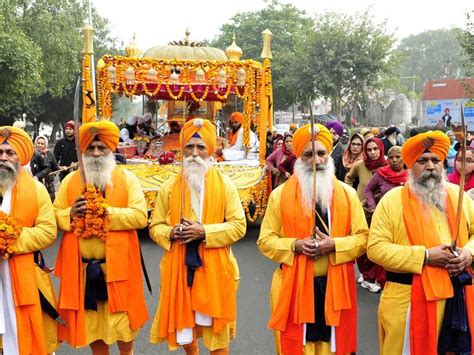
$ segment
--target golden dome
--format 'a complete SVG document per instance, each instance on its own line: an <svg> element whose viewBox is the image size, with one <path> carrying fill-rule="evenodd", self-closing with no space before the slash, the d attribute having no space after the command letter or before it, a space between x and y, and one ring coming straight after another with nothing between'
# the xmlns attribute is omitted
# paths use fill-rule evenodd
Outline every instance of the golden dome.
<svg viewBox="0 0 474 355"><path fill-rule="evenodd" d="M236 37L234 32L233 36L233 40L232 44L228 47L226 48L225 53L229 61L239 61L241 56L243 55L243 51L242 50L236 43Z"/></svg>
<svg viewBox="0 0 474 355"><path fill-rule="evenodd" d="M128 57L140 57L142 53L142 51L138 46L136 42L136 34L133 34L132 40L130 42L125 49L125 51Z"/></svg>
<svg viewBox="0 0 474 355"><path fill-rule="evenodd" d="M166 45L155 46L145 51L143 57L150 58L172 60L178 59L181 60L227 60L225 53L221 49L206 46L202 43L198 42L190 42L189 37L190 31L186 30L186 36L184 40L171 42Z"/></svg>

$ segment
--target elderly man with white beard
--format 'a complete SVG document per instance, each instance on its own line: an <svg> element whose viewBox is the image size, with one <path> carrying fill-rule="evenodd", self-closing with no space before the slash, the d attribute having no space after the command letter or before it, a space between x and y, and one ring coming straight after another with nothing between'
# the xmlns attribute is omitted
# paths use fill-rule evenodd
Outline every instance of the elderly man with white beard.
<svg viewBox="0 0 474 355"><path fill-rule="evenodd" d="M355 190L335 178L333 159L329 155L332 149L332 137L327 128L318 124L313 127L316 136L312 137L310 124L297 129L293 137L293 151L297 157L294 174L287 182L273 191L270 197L257 244L263 254L280 265L274 273L271 289L271 318L268 326L275 331L276 354L343 354L357 352L357 305L354 260L365 252L368 230L362 207ZM312 158L316 161L316 207L312 206L314 200L313 193ZM312 238L314 225L316 228L316 239ZM314 139L315 150L313 158L312 139Z"/></svg>
<svg viewBox="0 0 474 355"><path fill-rule="evenodd" d="M180 141L183 147L183 173L171 178L163 184L158 194L150 225L150 237L166 251L160 262L160 292L158 308L151 328L150 339L152 343L167 342L169 350L175 350L182 346L186 354L199 354L197 338L202 337L204 345L213 354L228 354L229 341L235 336L237 290L239 274L236 260L230 247L245 235L246 227L246 219L237 190L230 179L210 164L210 157L216 149L216 131L212 123L207 120L197 118L186 122L180 134Z"/></svg>
<svg viewBox="0 0 474 355"><path fill-rule="evenodd" d="M53 307L55 306L54 291L47 275L43 278L39 269L35 264L35 253L53 244L56 238L56 226L53 208L46 188L32 177L22 166L30 161L34 152L32 139L22 130L16 127L4 126L0 128L0 206L1 224L0 235L2 250L0 261L0 352L7 354L44 354L57 350L57 330L55 321L42 311L39 289ZM15 237L17 238L8 250L4 250L8 232L21 227Z"/></svg>
<svg viewBox="0 0 474 355"><path fill-rule="evenodd" d="M63 181L54 203L56 218L59 229L64 231L57 259L55 273L60 279L59 309L69 328L59 327L59 337L75 348L89 345L93 354L109 354L109 345L117 343L120 354L132 354L134 338L138 335L139 330L149 318L146 306L142 278L139 243L136 230L145 227L147 223L147 212L146 203L137 177L132 173L116 166L113 153L118 145L119 133L117 126L108 120L83 124L79 129L80 149L84 163L84 170L87 187L86 193L79 171L69 174ZM81 217L85 217L85 223L92 220L94 226L81 229L75 227ZM102 222L94 211L106 207L106 222ZM91 190L105 198L104 202L88 199L91 194Z"/></svg>
<svg viewBox="0 0 474 355"><path fill-rule="evenodd" d="M417 354L472 353L474 318L474 296L470 274L462 271L471 266L474 247L474 208L468 195L464 196L459 226L456 221L459 187L446 181L443 166L450 147L450 141L442 131L435 131L416 135L405 142L402 148L402 159L410 170L407 185L390 190L380 201L373 216L368 244L368 257L374 262L384 267L387 273L387 282L380 300L378 314L380 354ZM458 227L459 233L455 252L450 248ZM451 326L452 320L457 324L455 331Z"/></svg>

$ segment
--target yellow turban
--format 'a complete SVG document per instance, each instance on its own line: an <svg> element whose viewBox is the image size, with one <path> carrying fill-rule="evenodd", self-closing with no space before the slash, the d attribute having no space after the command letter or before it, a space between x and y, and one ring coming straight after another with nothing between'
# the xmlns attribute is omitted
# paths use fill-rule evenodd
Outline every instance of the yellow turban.
<svg viewBox="0 0 474 355"><path fill-rule="evenodd" d="M216 148L216 129L212 123L208 119L194 118L196 119L189 120L183 127L180 134L180 144L181 146L185 144L196 134L204 141L208 148L209 156L213 154Z"/></svg>
<svg viewBox="0 0 474 355"><path fill-rule="evenodd" d="M293 136L293 151L296 157L300 157L305 147L311 140L311 123L303 126L296 130ZM323 144L326 149L327 149L328 153L332 151L333 146L332 135L326 127L320 124L315 124L314 126L315 136L316 140Z"/></svg>
<svg viewBox="0 0 474 355"><path fill-rule="evenodd" d="M402 147L402 159L409 169L425 151L433 152L439 159L444 160L446 159L451 144L449 139L442 131L428 131L430 132L421 133L407 140Z"/></svg>
<svg viewBox="0 0 474 355"><path fill-rule="evenodd" d="M29 135L23 130L17 127L7 126L2 126L0 129L0 144L6 144L10 145L15 152L19 158L19 161L22 166L27 164L31 159L34 152L34 148L33 143Z"/></svg>
<svg viewBox="0 0 474 355"><path fill-rule="evenodd" d="M119 130L116 124L110 121L106 120L100 120L102 121L92 122L86 123L80 126L79 135L80 143L79 143L81 152L84 153L95 138L97 136L99 140L107 146L110 151L114 152L118 146L119 140Z"/></svg>

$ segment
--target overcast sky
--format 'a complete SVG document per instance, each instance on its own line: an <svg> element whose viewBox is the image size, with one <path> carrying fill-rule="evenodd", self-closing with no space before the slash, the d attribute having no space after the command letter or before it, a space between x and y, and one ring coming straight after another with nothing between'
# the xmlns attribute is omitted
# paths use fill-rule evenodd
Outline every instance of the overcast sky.
<svg viewBox="0 0 474 355"><path fill-rule="evenodd" d="M126 44L130 41L132 34L136 33L139 47L144 50L154 46L166 44L170 41L183 39L185 30L189 26L191 34L191 40L196 41L207 39L213 39L218 33L221 26L239 12L250 11L257 11L267 6L268 2L261 0L174 0L91 0L102 16L110 20L113 35ZM328 11L342 12L352 14L365 11L370 7L377 22L387 21L387 28L399 39L431 29L450 28L454 26L465 27L465 11L474 9L473 0L459 0L441 1L419 0L295 0L286 1L281 0L282 3L290 3L311 15Z"/></svg>

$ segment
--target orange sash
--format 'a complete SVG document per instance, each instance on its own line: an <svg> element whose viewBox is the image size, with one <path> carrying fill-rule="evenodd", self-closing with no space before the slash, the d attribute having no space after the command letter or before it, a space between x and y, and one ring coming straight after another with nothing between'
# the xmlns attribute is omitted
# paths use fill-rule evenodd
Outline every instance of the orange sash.
<svg viewBox="0 0 474 355"><path fill-rule="evenodd" d="M438 338L437 325L437 306L436 301L453 297L453 289L448 271L444 268L424 266L421 275L414 275L411 294L410 340L411 344L410 348L413 355L423 354L436 355ZM430 216L422 212L422 207L418 199L407 185L402 190L402 199L404 223L411 245L421 245L431 248L441 244L435 225ZM454 235L456 226L456 218L455 205L457 198L452 191L448 189L448 194L446 198L446 213L451 234ZM468 286L465 289L470 327L474 327L474 302L472 286ZM466 244L468 235L467 222L463 211L461 217L459 238L456 244L461 247Z"/></svg>
<svg viewBox="0 0 474 355"><path fill-rule="evenodd" d="M313 266L314 260L301 254L295 256L293 266L282 265L282 285L279 297L269 322L269 327L281 331L281 337L282 353L287 354L302 354L303 348L303 323L314 323L314 284ZM338 354L356 351L357 325L357 305L356 300L355 277L352 262L338 265L334 265L329 262L327 280L327 287L325 301L325 315L327 324L336 327L336 349ZM281 204L281 215L285 237L302 239L311 235L313 223L311 212L304 209L302 202L302 198L297 177L293 175L286 183L282 191L281 200L287 202ZM334 190L331 211L332 211L331 234L332 238L347 236L351 231L350 200L341 183L334 179Z"/></svg>
<svg viewBox="0 0 474 355"><path fill-rule="evenodd" d="M229 247L215 248L207 248L201 243L198 251L204 265L196 269L192 288L187 286L187 269L185 263L186 245L173 242L170 252L165 252L161 265L161 290L160 294L158 336L167 340L169 344L177 346L176 339L176 331L186 328L191 328L195 326L194 311L198 311L213 318L212 330L215 334L222 330L224 326L236 320L236 291L235 270L229 257ZM207 224L223 223L225 219L225 182L222 176L215 168L211 167L205 178L205 188L202 223ZM170 221L173 226L180 222L180 206L182 177L179 173L170 193ZM191 214L190 191L185 183L185 196L184 217L189 219Z"/></svg>
<svg viewBox="0 0 474 355"><path fill-rule="evenodd" d="M105 244L106 264L107 272L106 276L108 296L109 311L113 313L120 312L127 312L131 329L136 329L144 325L149 318L144 295L140 257L139 243L136 230L109 231ZM64 233L56 262L55 275L61 279L59 297L59 311L68 324L69 328L59 327L59 339L68 341L73 347L86 346L86 339L84 297L84 285L81 255L79 249L79 238L71 231ZM107 187L105 195L107 202L110 206L124 208L128 206L128 193L125 175L121 169L117 168L113 171L112 180L113 188ZM70 207L83 191L83 185L79 173L76 171L67 185L67 192L68 204Z"/></svg>
<svg viewBox="0 0 474 355"><path fill-rule="evenodd" d="M46 350L44 342L43 330L42 313L39 298L38 288L36 277L33 253L27 253L13 256L9 260L9 265L12 284L16 315L18 336L19 350L20 354L46 354ZM39 212L36 184L32 177L23 169L20 172L17 182L12 192L12 206L10 215L23 227L33 227Z"/></svg>
<svg viewBox="0 0 474 355"><path fill-rule="evenodd" d="M231 146L235 145L237 140L240 129L240 127L238 131L237 129L237 132L233 133L231 130L229 133L229 138L230 142L229 143Z"/></svg>

